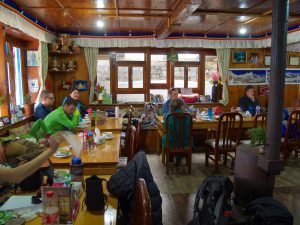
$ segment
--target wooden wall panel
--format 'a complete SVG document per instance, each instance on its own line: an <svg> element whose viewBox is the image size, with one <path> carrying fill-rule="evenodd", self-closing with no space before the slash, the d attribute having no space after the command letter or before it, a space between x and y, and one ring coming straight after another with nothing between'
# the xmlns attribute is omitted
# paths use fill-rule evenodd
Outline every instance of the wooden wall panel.
<svg viewBox="0 0 300 225"><path fill-rule="evenodd" d="M0 80L5 82L0 82L0 95L8 96L8 86L6 80L6 71L5 52L5 30L4 26L0 23ZM1 114L2 116L6 116L9 115L9 108L7 102L7 101L1 106Z"/></svg>
<svg viewBox="0 0 300 225"><path fill-rule="evenodd" d="M45 83L51 83L52 88L51 91L53 91L55 99L55 107L57 107L61 105L63 101L64 98L68 95L69 95L69 91L61 89L61 81L65 81L86 80L89 81L88 74L87 65L86 63L83 49L81 49L81 53L77 55L59 56L55 56L60 62L63 59L67 61L72 60L76 61L78 65L78 69L76 73L62 73L48 72L47 82ZM80 99L84 104L88 104L89 90L88 91L82 92L80 94ZM54 56L50 56L49 57L49 62L50 64Z"/></svg>
<svg viewBox="0 0 300 225"><path fill-rule="evenodd" d="M230 68L268 68L264 64L264 56L271 55L271 49L232 49L231 51ZM295 85L287 84L285 86L285 92L284 107L290 107L297 106L300 93L300 85L298 84ZM237 106L239 98L244 95L245 85L232 85L228 86L229 94L229 103L226 109L229 110L233 106ZM234 51L247 51L247 63L233 63L232 56ZM255 94L260 103L262 107L267 107L268 101L268 96L258 96L258 85L254 85L255 89ZM300 66L289 66L289 56L299 56L300 58L300 53L291 52L287 52L287 68L300 68ZM256 64L250 63L250 58L252 52L258 54L258 63Z"/></svg>

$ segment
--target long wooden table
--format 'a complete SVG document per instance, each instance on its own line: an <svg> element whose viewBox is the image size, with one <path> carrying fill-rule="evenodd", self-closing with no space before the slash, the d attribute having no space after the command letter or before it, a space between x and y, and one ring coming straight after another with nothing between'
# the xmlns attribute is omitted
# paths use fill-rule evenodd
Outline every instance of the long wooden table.
<svg viewBox="0 0 300 225"><path fill-rule="evenodd" d="M93 224L102 225L116 225L117 219L118 200L107 191L105 182L104 184L103 182L104 193L108 195L108 209L104 212L103 212L96 214L91 213L87 210L82 211L81 205L77 216L77 217L74 224L77 225L89 225ZM26 223L26 225L38 225L42 224L42 221L40 216ZM85 196L85 192L83 192L80 197L80 203L82 204L83 200ZM108 180L111 176L100 176L98 177L104 178ZM83 208L86 209L86 207Z"/></svg>
<svg viewBox="0 0 300 225"><path fill-rule="evenodd" d="M106 121L102 124L97 125L97 123L95 127L100 128L99 129L100 131L104 131L117 132L121 132L122 128L123 118L120 118L108 117ZM93 128L95 128L94 127L90 127Z"/></svg>
<svg viewBox="0 0 300 225"><path fill-rule="evenodd" d="M101 175L108 174L112 174L116 172L118 162L119 158L120 148L120 133L113 133L113 138L109 140L106 140L104 144L98 144L94 150L95 154L89 154L89 150L82 150L80 157L82 161L83 165L83 171L84 175L88 175L97 174ZM70 164L73 154L72 148L71 151L72 155L66 158L57 158L53 156L51 157L51 161L53 164L54 168L70 168ZM62 147L70 145L65 141L59 146Z"/></svg>

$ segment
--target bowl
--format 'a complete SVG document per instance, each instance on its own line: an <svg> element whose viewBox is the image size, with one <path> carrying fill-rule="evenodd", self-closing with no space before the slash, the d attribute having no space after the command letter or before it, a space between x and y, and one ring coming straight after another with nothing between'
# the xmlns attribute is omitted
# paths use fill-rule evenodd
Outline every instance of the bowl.
<svg viewBox="0 0 300 225"><path fill-rule="evenodd" d="M94 142L97 144L101 144L105 143L105 136L103 135L99 137L99 136L94 137Z"/></svg>

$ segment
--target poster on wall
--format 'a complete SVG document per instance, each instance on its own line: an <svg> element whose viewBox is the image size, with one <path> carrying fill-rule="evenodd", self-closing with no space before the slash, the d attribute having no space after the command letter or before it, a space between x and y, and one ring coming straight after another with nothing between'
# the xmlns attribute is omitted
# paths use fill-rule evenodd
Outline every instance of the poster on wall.
<svg viewBox="0 0 300 225"><path fill-rule="evenodd" d="M229 72L229 85L246 85L251 84L255 85L262 84L266 84L266 69L258 69L248 68L245 68L241 69L230 69Z"/></svg>
<svg viewBox="0 0 300 225"><path fill-rule="evenodd" d="M72 86L72 81L61 81L61 89L64 90L70 90Z"/></svg>
<svg viewBox="0 0 300 225"><path fill-rule="evenodd" d="M38 54L37 56L38 51L27 51L27 66L29 67L38 66Z"/></svg>
<svg viewBox="0 0 300 225"><path fill-rule="evenodd" d="M286 69L285 72L285 84L300 84L300 69ZM270 70L267 70L267 82L270 83Z"/></svg>
<svg viewBox="0 0 300 225"><path fill-rule="evenodd" d="M85 80L75 80L74 83L74 88L76 88L80 91L87 91L87 81Z"/></svg>
<svg viewBox="0 0 300 225"><path fill-rule="evenodd" d="M28 84L29 92L32 93L37 93L39 89L39 83L37 78L29 78L28 80Z"/></svg>
<svg viewBox="0 0 300 225"><path fill-rule="evenodd" d="M259 85L258 88L258 95L261 96L265 96L269 95L269 86L267 85Z"/></svg>

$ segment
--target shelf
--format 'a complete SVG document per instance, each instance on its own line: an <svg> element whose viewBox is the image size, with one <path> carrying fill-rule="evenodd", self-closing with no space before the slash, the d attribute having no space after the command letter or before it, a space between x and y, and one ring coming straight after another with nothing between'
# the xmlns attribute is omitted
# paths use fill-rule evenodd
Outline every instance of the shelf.
<svg viewBox="0 0 300 225"><path fill-rule="evenodd" d="M49 51L49 54L53 56L60 56L58 55L64 56L79 55L80 53L81 52L76 53L78 52L73 52L67 51L69 52L61 51Z"/></svg>
<svg viewBox="0 0 300 225"><path fill-rule="evenodd" d="M76 70L69 70L61 71L51 70L47 70L51 73L75 73L78 71Z"/></svg>

